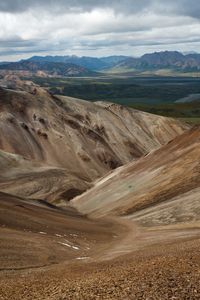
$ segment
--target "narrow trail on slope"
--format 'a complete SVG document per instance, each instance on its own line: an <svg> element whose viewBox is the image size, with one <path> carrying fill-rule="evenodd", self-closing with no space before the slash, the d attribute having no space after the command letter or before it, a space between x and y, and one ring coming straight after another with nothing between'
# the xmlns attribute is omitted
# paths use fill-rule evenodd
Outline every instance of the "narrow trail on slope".
<svg viewBox="0 0 200 300"><path fill-rule="evenodd" d="M160 246L172 244L179 241L184 241L196 239L200 238L200 232L199 228L195 226L187 227L187 224L182 226L181 228L174 226L166 226L161 228L153 227L143 227L134 222L128 218L114 217L110 219L123 227L121 228L125 228L125 233L120 233L119 236L116 236L116 241L113 242L110 247L100 254L94 255L94 259L97 261L110 261L121 256L124 256L138 251L139 250L144 250L152 246Z"/></svg>
<svg viewBox="0 0 200 300"><path fill-rule="evenodd" d="M78 299L83 300L110 299L147 299L152 292L152 299L159 299L168 300L168 290L174 292L174 285L183 300L188 299L183 295L187 295L187 286L191 281L198 291L197 283L200 279L200 254L199 250L200 240L199 228L183 226L181 229L175 226L155 227L142 227L127 217L113 217L97 219L88 219L73 212L73 216L66 212L47 209L22 202L24 207L19 206L16 199L12 199L19 214L26 207L34 217L29 220L31 228L38 232L9 229L0 227L0 244L4 232L6 238L10 237L7 245L14 250L12 254L19 255L16 240L23 241L30 243L31 249L27 247L30 257L21 257L23 263L30 265L33 254L40 257L42 252L44 257L42 261L53 252L56 257L52 260L50 265L37 268L14 269L0 272L0 299L7 300L33 300L53 300ZM79 250L63 245L67 243L80 246ZM37 219L34 212L42 217L40 225L35 223ZM190 282L187 281L188 269L190 273ZM40 228L44 221L47 227ZM91 249L85 252L85 245ZM5 258L9 258L8 253L4 253ZM198 295L190 299L199 299ZM34 253L39 247L40 252ZM3 248L0 246L0 253Z"/></svg>

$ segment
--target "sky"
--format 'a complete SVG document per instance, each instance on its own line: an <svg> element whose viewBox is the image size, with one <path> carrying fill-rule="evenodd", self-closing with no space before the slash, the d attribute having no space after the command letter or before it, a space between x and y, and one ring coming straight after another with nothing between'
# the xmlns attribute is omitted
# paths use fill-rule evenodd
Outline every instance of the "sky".
<svg viewBox="0 0 200 300"><path fill-rule="evenodd" d="M60 55L99 56L119 55L140 56L146 53L167 50L175 50L183 52L200 52L200 0L194 0L90 0L0 0L0 61L13 61L30 57L34 55Z"/></svg>

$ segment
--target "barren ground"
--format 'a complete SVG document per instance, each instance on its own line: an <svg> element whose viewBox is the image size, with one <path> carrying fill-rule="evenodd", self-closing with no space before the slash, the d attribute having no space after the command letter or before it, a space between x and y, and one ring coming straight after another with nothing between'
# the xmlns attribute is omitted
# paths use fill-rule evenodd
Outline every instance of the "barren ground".
<svg viewBox="0 0 200 300"><path fill-rule="evenodd" d="M119 299L152 299L169 300L200 299L200 204L199 200L200 190L200 128L192 129L178 121L140 112L109 103L90 103L65 97L53 97L45 91L30 84L25 90L23 86L18 86L18 91L0 89L0 257L0 299L4 300ZM70 199L72 204L67 204Z"/></svg>
<svg viewBox="0 0 200 300"><path fill-rule="evenodd" d="M200 295L199 281L200 277L200 238L199 223L191 225L156 227L142 227L135 224L132 220L123 218L102 219L97 221L88 219L71 210L57 210L51 207L47 208L43 203L32 204L18 198L1 194L1 202L0 217L1 223L0 234L0 299L6 300L39 299L152 299L199 299ZM25 213L29 209L29 216ZM6 214L6 224L4 216Z"/></svg>
<svg viewBox="0 0 200 300"><path fill-rule="evenodd" d="M191 238L188 240L162 245L155 245L108 261L94 261L90 263L83 261L78 262L57 264L53 266L44 268L5 272L1 271L0 278L1 294L1 299L57 299L151 299L199 299L200 295L200 289L199 285L200 275L200 239L196 238Z"/></svg>

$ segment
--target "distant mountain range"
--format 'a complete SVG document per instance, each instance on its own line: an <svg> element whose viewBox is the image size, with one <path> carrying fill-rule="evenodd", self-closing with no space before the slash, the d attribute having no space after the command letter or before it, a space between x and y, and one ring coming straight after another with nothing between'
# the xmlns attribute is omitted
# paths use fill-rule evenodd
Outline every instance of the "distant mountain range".
<svg viewBox="0 0 200 300"><path fill-rule="evenodd" d="M143 55L139 58L124 56L113 56L97 58L93 57L63 56L48 56L44 57L40 56L34 56L26 60L22 60L18 62L8 63L0 63L0 70L23 71L29 72L36 75L43 76L90 76L97 75L97 72L105 72L124 73L138 71L138 72L168 70L179 72L196 72L200 71L200 54L197 53L183 54L177 51L166 51L162 52L157 52Z"/></svg>
<svg viewBox="0 0 200 300"><path fill-rule="evenodd" d="M36 56L29 59L29 61L43 61L68 63L72 63L94 71L125 70L123 71L136 70L143 71L152 70L169 69L179 71L184 71L188 72L193 71L200 71L200 54L196 53L185 54L185 55L177 51L165 51L163 52L157 52L144 55L138 58L131 57L125 56L112 56L99 58L89 57L65 56L50 56L42 57Z"/></svg>
<svg viewBox="0 0 200 300"><path fill-rule="evenodd" d="M175 51L165 51L163 52L157 52L149 54L146 54L139 58L129 58L121 62L115 66L115 69L130 70L138 70L142 71L153 70L168 69L178 71L184 71L188 72L193 71L199 71L200 69L200 54L191 54L183 55L182 53Z"/></svg>
<svg viewBox="0 0 200 300"><path fill-rule="evenodd" d="M40 56L34 56L27 60L33 62L44 62L68 63L77 65L91 70L98 71L111 68L125 60L131 57L123 56L112 56L99 58L93 57L85 57L87 56L79 57L74 55L72 56L48 56L44 57Z"/></svg>
<svg viewBox="0 0 200 300"><path fill-rule="evenodd" d="M45 61L45 59L43 60L38 61L30 60L25 60L18 62L14 62L3 64L0 65L0 70L17 71L19 71L22 75L27 73L31 73L31 75L48 76L56 76L54 77L61 76L90 76L95 75L95 72L79 65L71 64L73 63L53 62Z"/></svg>

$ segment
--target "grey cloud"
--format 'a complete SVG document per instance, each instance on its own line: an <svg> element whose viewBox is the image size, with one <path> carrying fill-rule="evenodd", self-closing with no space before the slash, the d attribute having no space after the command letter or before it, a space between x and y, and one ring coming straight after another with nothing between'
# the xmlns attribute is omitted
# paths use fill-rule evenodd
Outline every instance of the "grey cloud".
<svg viewBox="0 0 200 300"><path fill-rule="evenodd" d="M200 17L200 0L170 0L166 1L160 0L83 0L20 0L0 0L0 11L4 12L17 13L23 12L30 9L34 9L38 8L43 9L52 13L63 13L73 11L89 11L95 8L110 8L117 12L132 13L144 10L154 12L158 11L161 13L169 13L182 14L196 18Z"/></svg>
<svg viewBox="0 0 200 300"><path fill-rule="evenodd" d="M131 40L118 40L120 41L109 39L111 40L106 39L99 41L82 41L81 43L81 47L85 48L89 48L89 47L97 49L101 47L113 47L126 45L131 47L142 46L153 46L166 45L166 46L170 45L174 45L191 43L195 43L200 42L200 38L191 38L190 40L182 38L176 39L178 38L171 38L170 40L166 38L161 38L158 40L154 39L144 40L134 39L134 38Z"/></svg>
<svg viewBox="0 0 200 300"><path fill-rule="evenodd" d="M118 0L120 1L112 0L84 0L86 1L78 0L56 0L58 1L52 0L47 1L45 0L0 0L0 11L6 12L15 13L23 12L29 9L34 9L38 7L46 9L52 13L71 11L89 11L95 8L111 8L117 11L136 12L141 10L149 6L155 0L133 0L135 1L127 0Z"/></svg>
<svg viewBox="0 0 200 300"><path fill-rule="evenodd" d="M0 10L2 17L0 20L0 26L4 29L0 31L0 55L22 55L28 53L54 53L63 54L70 51L76 55L76 51L83 51L87 55L88 51L106 49L115 53L115 50L118 46L126 52L128 48L133 49L137 47L154 46L166 45L166 49L172 45L176 46L182 43L186 45L199 42L200 14L200 1L198 0L128 0L12 0L0 0ZM91 11L96 8L111 9L113 11L104 11L92 12ZM12 13L10 15L3 17L6 12ZM81 12L91 12L84 14L80 14ZM17 15L23 12L23 15Z"/></svg>
<svg viewBox="0 0 200 300"><path fill-rule="evenodd" d="M175 0L173 6L174 12L183 15L190 16L194 18L200 18L200 1L198 0ZM169 4L168 5L169 7Z"/></svg>
<svg viewBox="0 0 200 300"><path fill-rule="evenodd" d="M25 41L20 38L15 38L17 39L12 39L8 40L0 39L0 48L16 48L33 47L37 47L38 45L38 41Z"/></svg>

